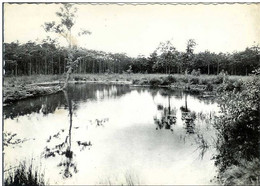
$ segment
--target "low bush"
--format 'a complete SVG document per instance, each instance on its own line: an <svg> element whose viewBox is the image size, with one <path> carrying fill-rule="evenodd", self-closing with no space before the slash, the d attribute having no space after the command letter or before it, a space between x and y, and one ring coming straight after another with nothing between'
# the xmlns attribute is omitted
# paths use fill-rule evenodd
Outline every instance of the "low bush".
<svg viewBox="0 0 260 186"><path fill-rule="evenodd" d="M200 69L197 70L193 69L191 73L192 76L200 76L201 74Z"/></svg>
<svg viewBox="0 0 260 186"><path fill-rule="evenodd" d="M200 80L199 84L203 85L212 84L212 80L208 78L200 78Z"/></svg>
<svg viewBox="0 0 260 186"><path fill-rule="evenodd" d="M171 84L176 82L177 81L175 77L170 75L164 78L161 78L161 82L162 80L161 85L171 85Z"/></svg>
<svg viewBox="0 0 260 186"><path fill-rule="evenodd" d="M170 81L166 79L162 79L161 81L161 85L170 85L172 83Z"/></svg>
<svg viewBox="0 0 260 186"><path fill-rule="evenodd" d="M259 185L260 172L259 147L260 125L260 89L259 91L260 83L260 77L255 76L253 80L243 83L232 81L228 81L222 85L221 84L222 91L219 95L218 101L221 111L221 115L217 117L214 126L217 130L216 155L214 156L215 164L218 168L218 179L220 184L229 185L253 185L251 184ZM240 91L235 91L237 87L240 87Z"/></svg>
<svg viewBox="0 0 260 186"><path fill-rule="evenodd" d="M152 78L149 83L151 87L157 87L162 84L162 80L161 79L153 78Z"/></svg>
<svg viewBox="0 0 260 186"><path fill-rule="evenodd" d="M240 81L231 80L230 79L228 80L223 84L218 86L218 87L217 91L220 92L229 91L233 91L235 89L236 91L240 91L242 87L243 83L244 82Z"/></svg>
<svg viewBox="0 0 260 186"><path fill-rule="evenodd" d="M233 86L237 89L235 90L240 91L242 87L243 83L241 80L237 80L239 81L235 81L233 84Z"/></svg>
<svg viewBox="0 0 260 186"><path fill-rule="evenodd" d="M141 80L139 84L142 85L149 85L149 81L145 78L141 79Z"/></svg>
<svg viewBox="0 0 260 186"><path fill-rule="evenodd" d="M208 91L213 91L214 88L212 84L210 83L209 82L206 86L205 90Z"/></svg>
<svg viewBox="0 0 260 186"><path fill-rule="evenodd" d="M175 77L171 75L170 75L165 78L165 79L171 83L175 83L177 81Z"/></svg>
<svg viewBox="0 0 260 186"><path fill-rule="evenodd" d="M135 79L133 81L132 79L132 84L137 85L141 82L139 81L141 80Z"/></svg>
<svg viewBox="0 0 260 186"><path fill-rule="evenodd" d="M179 81L184 83L188 83L189 82L188 77L182 76L183 77L179 77Z"/></svg>
<svg viewBox="0 0 260 186"><path fill-rule="evenodd" d="M192 77L190 81L191 84L199 84L199 78L195 77Z"/></svg>
<svg viewBox="0 0 260 186"><path fill-rule="evenodd" d="M227 168L222 172L220 173L219 178L219 182L224 185L259 185L260 183L260 160L256 158L251 161L248 161L244 159L240 160L240 166L234 165L231 166Z"/></svg>
<svg viewBox="0 0 260 186"><path fill-rule="evenodd" d="M215 77L212 79L212 80L214 84L219 84L223 83L224 77L219 75Z"/></svg>

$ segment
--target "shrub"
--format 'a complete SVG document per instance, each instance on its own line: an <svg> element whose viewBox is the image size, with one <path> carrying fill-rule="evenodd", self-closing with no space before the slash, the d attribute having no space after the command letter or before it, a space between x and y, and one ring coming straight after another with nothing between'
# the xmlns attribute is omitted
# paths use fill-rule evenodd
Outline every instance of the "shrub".
<svg viewBox="0 0 260 186"><path fill-rule="evenodd" d="M209 82L206 86L205 90L208 91L213 91L213 87L214 88L212 84L210 83Z"/></svg>
<svg viewBox="0 0 260 186"><path fill-rule="evenodd" d="M149 81L145 78L141 79L141 80L139 84L142 85L149 85Z"/></svg>
<svg viewBox="0 0 260 186"><path fill-rule="evenodd" d="M212 84L212 80L207 78L200 78L200 80L199 84L203 85Z"/></svg>
<svg viewBox="0 0 260 186"><path fill-rule="evenodd" d="M156 78L152 78L149 83L150 83L150 86L155 87L156 87L162 84L162 81L161 80Z"/></svg>
<svg viewBox="0 0 260 186"><path fill-rule="evenodd" d="M163 78L165 79L162 79L161 85L170 85L171 83L167 78Z"/></svg>
<svg viewBox="0 0 260 186"><path fill-rule="evenodd" d="M137 85L140 83L140 80L136 79L135 78L132 82L132 84Z"/></svg>
<svg viewBox="0 0 260 186"><path fill-rule="evenodd" d="M223 81L224 77L219 75L213 78L213 83L215 84L219 84L223 83Z"/></svg>
<svg viewBox="0 0 260 186"><path fill-rule="evenodd" d="M200 69L197 70L193 69L191 73L192 76L200 76L201 74L201 73Z"/></svg>
<svg viewBox="0 0 260 186"><path fill-rule="evenodd" d="M223 84L219 86L218 85L217 91L219 92L232 91L236 88L233 82L235 82L233 80L229 80L227 81ZM239 91L240 89L242 87L239 87Z"/></svg>
<svg viewBox="0 0 260 186"><path fill-rule="evenodd" d="M196 70L194 68L191 73L192 76L196 76Z"/></svg>
<svg viewBox="0 0 260 186"><path fill-rule="evenodd" d="M164 78L161 78L162 83L160 84L163 85L169 85L176 82L177 81L176 78L170 75Z"/></svg>
<svg viewBox="0 0 260 186"><path fill-rule="evenodd" d="M226 169L220 174L220 178L219 181L221 184L228 185L259 185L260 183L260 160L256 158L251 161L248 161L244 159L240 160L241 164L240 166L234 165L231 166Z"/></svg>
<svg viewBox="0 0 260 186"><path fill-rule="evenodd" d="M226 90L223 90L218 99L220 108L222 113L217 119L214 125L217 131L217 136L216 147L217 153L214 158L215 160L215 164L219 170L219 181L223 184L227 185L231 184L259 184L259 146L260 124L260 89L259 91L260 83L260 78L256 78L251 81L247 82L244 84L240 84L241 88L241 91L227 91L230 87L234 89L235 86L233 81L227 81L227 85L223 85Z"/></svg>
<svg viewBox="0 0 260 186"><path fill-rule="evenodd" d="M175 77L171 75L170 75L166 77L166 80L170 82L171 83L175 83L177 81Z"/></svg>
<svg viewBox="0 0 260 186"><path fill-rule="evenodd" d="M242 87L243 83L241 80L237 80L239 81L235 81L233 84L234 88L236 88L237 91L240 91Z"/></svg>
<svg viewBox="0 0 260 186"><path fill-rule="evenodd" d="M199 84L199 78L195 77L192 77L190 81L191 84Z"/></svg>
<svg viewBox="0 0 260 186"><path fill-rule="evenodd" d="M188 83L189 82L188 78L184 76L185 77L179 77L179 81L184 83Z"/></svg>
<svg viewBox="0 0 260 186"><path fill-rule="evenodd" d="M75 81L81 81L86 80L86 78L82 76L78 75L75 75L74 78Z"/></svg>

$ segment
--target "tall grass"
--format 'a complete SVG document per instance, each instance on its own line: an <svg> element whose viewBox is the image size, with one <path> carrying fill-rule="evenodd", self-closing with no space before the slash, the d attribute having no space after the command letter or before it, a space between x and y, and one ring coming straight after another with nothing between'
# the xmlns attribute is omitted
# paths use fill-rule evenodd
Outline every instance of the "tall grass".
<svg viewBox="0 0 260 186"><path fill-rule="evenodd" d="M135 173L131 171L126 171L124 174L115 176L108 176L107 178L103 178L99 180L98 184L101 185L118 185L125 186L123 185L130 186L141 185L140 183L139 176Z"/></svg>
<svg viewBox="0 0 260 186"><path fill-rule="evenodd" d="M9 169L4 172L4 185L7 186L42 186L47 185L44 178L44 173L42 173L38 167L33 166L33 161L32 161L29 163L25 161L22 161L15 167Z"/></svg>
<svg viewBox="0 0 260 186"><path fill-rule="evenodd" d="M170 74L172 75L166 74L71 74L71 80L75 80L98 81L129 81L134 82L132 81L138 82L142 84L141 82L150 82L151 79L155 79L162 80L162 85L167 85L172 83L179 82L188 83L191 79L193 84L203 84L214 83L219 82L218 76L214 75L204 75L196 76L190 75L186 76L182 74ZM8 77L4 77L4 86L9 86L26 85L35 83L50 82L60 80L64 80L65 76L63 75L33 75L29 76ZM233 80L237 80L241 79L243 81L247 81L253 78L249 76L229 76L229 79Z"/></svg>
<svg viewBox="0 0 260 186"><path fill-rule="evenodd" d="M4 81L3 85L4 87L13 86L27 85L35 83L50 82L59 80L63 80L64 79L63 75L30 75L32 76L27 76L9 77L4 77Z"/></svg>

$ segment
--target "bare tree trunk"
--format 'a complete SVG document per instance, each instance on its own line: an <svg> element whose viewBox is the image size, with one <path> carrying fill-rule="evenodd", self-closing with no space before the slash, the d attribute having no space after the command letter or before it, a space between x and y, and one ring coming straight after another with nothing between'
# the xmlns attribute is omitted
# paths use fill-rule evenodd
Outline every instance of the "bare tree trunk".
<svg viewBox="0 0 260 186"><path fill-rule="evenodd" d="M61 59L60 60L60 56L59 54L59 59L58 63L59 67L59 74L61 74L61 67L60 63Z"/></svg>
<svg viewBox="0 0 260 186"><path fill-rule="evenodd" d="M187 94L185 94L185 112L188 112L187 101Z"/></svg>
<svg viewBox="0 0 260 186"><path fill-rule="evenodd" d="M79 66L79 73L82 73L81 69L82 71L82 60L80 60L79 63L80 63Z"/></svg>
<svg viewBox="0 0 260 186"><path fill-rule="evenodd" d="M18 65L16 61L16 63L15 67L16 65L15 70L15 75L17 78L17 70L18 66L17 68Z"/></svg>
<svg viewBox="0 0 260 186"><path fill-rule="evenodd" d="M45 54L45 75L47 75L47 56Z"/></svg>
<svg viewBox="0 0 260 186"><path fill-rule="evenodd" d="M65 81L64 85L62 89L67 89L68 85L68 82L70 78L70 74L72 73L72 67L69 67L68 71L67 72Z"/></svg>
<svg viewBox="0 0 260 186"><path fill-rule="evenodd" d="M98 61L99 65L99 73L101 73L101 61L100 60Z"/></svg>
<svg viewBox="0 0 260 186"><path fill-rule="evenodd" d="M218 60L217 67L217 74L219 74L219 62Z"/></svg>
<svg viewBox="0 0 260 186"><path fill-rule="evenodd" d="M66 71L66 58L65 53L63 57L64 57L64 64L63 73L67 72Z"/></svg>
<svg viewBox="0 0 260 186"><path fill-rule="evenodd" d="M73 55L71 51L69 51L68 57L68 61L69 67L67 72L66 75L65 83L64 84L63 89L67 89L68 83L68 82L70 78L71 73L72 73L73 68L72 64L73 66Z"/></svg>
<svg viewBox="0 0 260 186"><path fill-rule="evenodd" d="M87 68L89 64L90 63L86 63L88 62L84 59L84 63L85 65L84 70L85 68L85 73L87 73Z"/></svg>
<svg viewBox="0 0 260 186"><path fill-rule="evenodd" d="M54 66L53 53L52 56L52 74L54 74Z"/></svg>
<svg viewBox="0 0 260 186"><path fill-rule="evenodd" d="M94 61L93 59L92 66L92 72L94 75Z"/></svg>
<svg viewBox="0 0 260 186"><path fill-rule="evenodd" d="M72 123L73 112L72 107L72 102L69 98L68 95L67 90L63 90L66 101L68 105L69 110L69 114L70 118L69 120L70 126L69 124L69 129L68 140L69 138L68 146L66 150L66 152L65 156L71 160L73 156L73 152L71 150L71 142Z"/></svg>
<svg viewBox="0 0 260 186"><path fill-rule="evenodd" d="M30 57L29 70L29 76L33 75L32 74L32 66L31 57Z"/></svg>

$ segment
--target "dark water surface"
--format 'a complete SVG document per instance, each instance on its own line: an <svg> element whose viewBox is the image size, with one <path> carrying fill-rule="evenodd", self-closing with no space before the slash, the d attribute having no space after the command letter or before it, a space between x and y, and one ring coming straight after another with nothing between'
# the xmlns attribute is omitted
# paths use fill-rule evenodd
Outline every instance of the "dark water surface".
<svg viewBox="0 0 260 186"><path fill-rule="evenodd" d="M218 113L219 108L215 102L202 100L197 96L186 94L181 91L170 91L166 89L154 89L130 87L126 85L113 85L82 84L78 85L70 85L68 91L52 95L24 100L4 107L4 132L5 136L4 157L5 170L21 161L34 159L33 163L45 171L45 178L52 184L128 184L132 183L137 184L210 184L210 180L217 174L212 157L215 152L213 144L215 137L215 131L211 124L213 116Z"/></svg>

